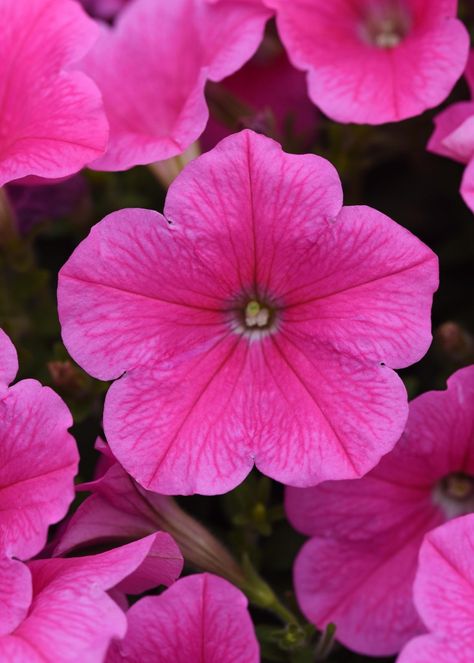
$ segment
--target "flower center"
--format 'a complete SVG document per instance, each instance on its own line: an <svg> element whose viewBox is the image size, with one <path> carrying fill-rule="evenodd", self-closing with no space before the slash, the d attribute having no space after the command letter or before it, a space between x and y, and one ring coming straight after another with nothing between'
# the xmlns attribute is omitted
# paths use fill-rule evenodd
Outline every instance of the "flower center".
<svg viewBox="0 0 474 663"><path fill-rule="evenodd" d="M410 18L407 13L397 2L383 4L375 10L373 7L370 13L366 16L360 28L361 37L367 43L381 49L392 49L399 45L407 35L410 29Z"/></svg>
<svg viewBox="0 0 474 663"><path fill-rule="evenodd" d="M272 321L273 315L272 310L266 305L262 304L256 300L250 300L245 308L244 317L245 325L247 329L268 329Z"/></svg>
<svg viewBox="0 0 474 663"><path fill-rule="evenodd" d="M474 512L474 477L470 475L460 472L456 472L448 475L439 481L434 490L433 497L434 501L441 506L448 518L456 517Z"/></svg>

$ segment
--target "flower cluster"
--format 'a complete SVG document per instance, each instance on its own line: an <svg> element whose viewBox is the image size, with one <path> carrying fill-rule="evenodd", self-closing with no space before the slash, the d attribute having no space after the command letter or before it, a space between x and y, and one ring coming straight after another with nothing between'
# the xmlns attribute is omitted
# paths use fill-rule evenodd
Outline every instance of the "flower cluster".
<svg viewBox="0 0 474 663"><path fill-rule="evenodd" d="M349 167L362 154L359 171L375 172L377 150L395 151L386 128L347 126L396 124L445 102L463 73L474 91L474 57L469 55L469 33L451 0L0 0L0 243L6 283L0 289L0 405L0 661L7 663L181 663L325 660L343 647L365 656L399 656L398 663L466 663L474 659L474 341L468 330L436 313L456 350L437 372L434 359L407 373L430 349L433 297L439 286L439 262L430 233L412 234L418 224L359 202L379 200ZM428 150L467 164L460 190L465 202L474 211L474 101L456 101L438 114ZM291 543L295 601L281 602L269 584L259 537L270 536L276 522ZM272 503L272 480L285 485L284 505ZM36 378L14 381L20 366L11 337L19 350L22 369ZM278 622L253 627L262 611ZM469 280L467 260L463 251L461 281ZM440 248L442 271L453 254ZM192 502L195 493L220 499ZM51 284L57 280L57 300L51 304ZM310 539L302 544L289 525ZM469 326L469 311L458 314ZM163 202L162 213L148 208Z"/></svg>

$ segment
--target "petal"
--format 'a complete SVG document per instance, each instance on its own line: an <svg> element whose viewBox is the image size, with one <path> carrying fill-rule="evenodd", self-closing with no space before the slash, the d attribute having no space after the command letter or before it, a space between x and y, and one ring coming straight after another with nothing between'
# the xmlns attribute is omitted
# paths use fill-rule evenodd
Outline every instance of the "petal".
<svg viewBox="0 0 474 663"><path fill-rule="evenodd" d="M16 350L10 339L4 331L0 328L0 397L6 392L6 388L14 379L18 371L18 359Z"/></svg>
<svg viewBox="0 0 474 663"><path fill-rule="evenodd" d="M455 3L435 0L435 2L411 2L407 5L414 14L414 27L409 35L394 49L378 49L365 43L359 33L361 20L360 3L355 5L347 0L335 0L329 4L323 0L314 0L309 4L303 0L297 0L289 3L284 0L266 0L266 4L277 10L277 22L279 33L291 60L296 67L308 72L309 95L323 112L336 121L375 124L403 119L420 113L438 104L447 97L456 81L463 73L469 47L466 29L455 17L456 9Z"/></svg>
<svg viewBox="0 0 474 663"><path fill-rule="evenodd" d="M13 631L23 620L27 614L31 603L32 595L32 585L31 576L27 566L20 562L4 557L0 559L0 644L3 637Z"/></svg>
<svg viewBox="0 0 474 663"><path fill-rule="evenodd" d="M112 649L107 658L107 663L115 663L124 660L139 663L187 663L191 661L203 660L215 663L257 663L259 659L259 650L252 623L247 608L247 600L241 592L225 580L209 574L200 574L183 578L159 596L147 597L134 604L127 613L128 629L126 638Z"/></svg>
<svg viewBox="0 0 474 663"><path fill-rule="evenodd" d="M264 136L246 130L225 139L214 149L189 164L169 189L165 206L165 217L184 228L197 245L206 243L208 254L222 274L239 274L237 293L278 297L282 284L292 283L292 275L304 269L304 258L330 220L340 212L342 204L341 184L335 168L325 159L312 155L294 155L283 152L279 144Z"/></svg>
<svg viewBox="0 0 474 663"><path fill-rule="evenodd" d="M154 543L147 556L140 566L129 576L117 586L117 589L127 594L134 594L136 595L155 588L161 585L169 586L178 578L182 571L184 560L177 545L171 536L164 532L158 532L155 536Z"/></svg>
<svg viewBox="0 0 474 663"><path fill-rule="evenodd" d="M306 261L292 284L282 292L281 298L286 305L282 321L290 336L308 335L328 343L338 352L385 363L392 368L402 368L419 360L426 352L431 342L431 314L432 296L438 285L438 261L434 253L408 231L372 208L360 206L356 207L344 207L333 223L322 232L318 242L306 254Z"/></svg>
<svg viewBox="0 0 474 663"><path fill-rule="evenodd" d="M399 438L404 426L408 411L405 388L397 375L385 366L367 364L338 353L316 341L301 338L296 341L283 333L275 333L268 344L261 344L261 355L253 353L251 371L255 385L255 391L251 403L252 420L257 422L255 461L259 470L285 484L296 486L311 486L329 479L343 479L360 477L372 468L384 454L391 450Z"/></svg>
<svg viewBox="0 0 474 663"><path fill-rule="evenodd" d="M425 635L416 638L409 642L404 648L397 659L397 663L471 663L474 649L474 638L469 641L459 638L452 640L434 635Z"/></svg>
<svg viewBox="0 0 474 663"><path fill-rule="evenodd" d="M70 66L84 55L96 39L97 29L76 2L60 0L32 0L28 2L4 0L2 4L2 22L8 29L2 31L0 43L0 93L3 97L2 118L2 131L0 135L0 184L29 175L35 175L48 178L60 178L76 172L103 152L107 143L108 129L99 92L91 80L81 72L71 72Z"/></svg>
<svg viewBox="0 0 474 663"><path fill-rule="evenodd" d="M474 102L458 102L450 106L435 117L435 130L432 135L427 146L429 151L454 159L462 163L466 163L470 160L474 153Z"/></svg>
<svg viewBox="0 0 474 663"><path fill-rule="evenodd" d="M238 335L227 335L206 352L183 360L170 361L154 368L132 371L112 385L107 395L104 411L104 429L112 451L124 468L145 488L165 494L189 494L194 492L214 494L231 489L243 480L253 465L251 438L242 419L240 402L248 403L250 391L245 391L240 387L249 383L246 367L247 343L242 344Z"/></svg>
<svg viewBox="0 0 474 663"><path fill-rule="evenodd" d="M1 542L8 554L27 559L38 553L44 545L49 525L63 518L74 496L73 479L77 471L78 453L74 440L67 430L72 424L72 418L65 404L53 391L33 380L24 380L11 387L6 397L0 403L0 501L2 505L0 516Z"/></svg>
<svg viewBox="0 0 474 663"><path fill-rule="evenodd" d="M395 654L411 638L425 631L412 602L412 585L415 577L417 558L423 535L431 526L430 520L414 519L404 531L405 540L402 545L393 546L390 538L377 538L349 545L344 541L314 538L304 545L297 558L294 570L294 584L299 605L307 618L321 629L334 622L336 628L336 638L350 649L367 655L382 656Z"/></svg>
<svg viewBox="0 0 474 663"><path fill-rule="evenodd" d="M106 155L95 163L96 168L104 170L123 170L137 164L148 164L180 154L196 140L204 130L208 117L204 88L207 79L218 81L240 68L254 53L262 37L267 14L250 5L238 3L231 6L212 6L197 0L139 0L124 8L113 28L104 28L100 40L84 62L85 70L100 86L111 129L110 143Z"/></svg>
<svg viewBox="0 0 474 663"><path fill-rule="evenodd" d="M415 604L421 617L428 628L450 640L461 639L466 642L474 642L474 570L472 562L474 551L474 513L460 518L456 518L427 534L420 551L419 566L414 589Z"/></svg>
<svg viewBox="0 0 474 663"><path fill-rule="evenodd" d="M121 609L105 592L138 568L152 548L155 536L152 536L98 555L77 558L36 560L28 564L33 578L34 599L28 616L11 637L18 643L25 642L34 646L35 651L43 657L39 660L59 660L63 662L85 660L89 663L101 663L112 637L124 637L126 629L126 619Z"/></svg>
<svg viewBox="0 0 474 663"><path fill-rule="evenodd" d="M108 216L91 230L90 235L77 248L59 273L58 306L64 343L76 361L92 375L102 380L120 376L125 370L202 345L227 323L218 307L230 297L233 287L217 277L218 269L209 267L200 258L201 248L188 242L180 230L168 224L160 214L147 210L123 210Z"/></svg>

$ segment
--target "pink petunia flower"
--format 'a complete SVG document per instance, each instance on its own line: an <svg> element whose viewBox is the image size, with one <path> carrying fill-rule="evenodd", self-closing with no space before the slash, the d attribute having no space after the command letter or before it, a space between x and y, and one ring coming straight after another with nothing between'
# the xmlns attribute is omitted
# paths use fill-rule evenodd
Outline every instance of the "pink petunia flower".
<svg viewBox="0 0 474 663"><path fill-rule="evenodd" d="M84 69L98 84L102 92L111 130L110 141L107 153L95 162L94 167L100 170L123 170L138 164L149 164L181 154L200 136L206 125L209 115L204 95L206 80L219 81L238 70L255 52L263 36L264 25L268 14L244 2L237 2L231 7L222 6L214 7L200 0L136 0L121 11L114 27L103 26L101 38L83 62Z"/></svg>
<svg viewBox="0 0 474 663"><path fill-rule="evenodd" d="M263 4L276 10L276 17L279 33L294 66L308 73L308 88L311 99L326 114L335 121L377 124L400 120L417 115L443 101L463 72L468 54L469 40L467 30L456 17L457 0L323 0L263 0Z"/></svg>
<svg viewBox="0 0 474 663"><path fill-rule="evenodd" d="M419 565L414 585L414 602L424 623L431 633L414 639L405 647L397 660L397 663L472 663L474 650L474 515L467 515L446 524L427 534L420 550Z"/></svg>
<svg viewBox="0 0 474 663"><path fill-rule="evenodd" d="M156 536L150 536L143 539L98 555L61 559L44 559L32 561L27 564L0 557L0 660L22 663L43 663L47 661L102 663L111 639L124 637L127 627L127 617L107 592L126 580L129 575L139 570L154 544Z"/></svg>
<svg viewBox="0 0 474 663"><path fill-rule="evenodd" d="M259 663L259 649L252 622L247 609L247 600L240 590L221 578L210 574L199 574L182 578L162 594L143 598L133 605L127 612L128 627L126 637L120 642L114 642L106 658L106 663L119 663L125 660L130 663L187 663L193 661L210 661L222 663Z"/></svg>
<svg viewBox="0 0 474 663"><path fill-rule="evenodd" d="M286 494L287 515L295 528L312 537L303 547L295 563L294 580L300 606L309 619L321 628L330 622L336 623L338 639L351 649L371 655L387 655L395 653L411 638L422 632L423 628L412 601L412 589L420 546L426 533L446 520L474 511L474 365L458 371L448 380L448 390L428 392L412 401L406 430L397 445L367 477L357 481L329 482L315 488L302 490L289 488Z"/></svg>
<svg viewBox="0 0 474 663"><path fill-rule="evenodd" d="M29 176L55 179L71 175L102 154L107 146L108 128L99 91L91 79L81 72L71 70L73 65L84 56L97 38L98 30L93 22L84 12L78 3L70 0L0 0L2 27L0 38L0 186L9 181Z"/></svg>
<svg viewBox="0 0 474 663"><path fill-rule="evenodd" d="M111 450L121 464L143 487L166 494L221 493L239 484L255 464L263 473L288 484L308 486L327 479L360 477L394 446L402 431L408 414L405 388L392 369L407 366L422 357L430 343L430 306L438 278L436 257L425 245L384 215L368 207L342 207L341 183L332 164L315 155L286 155L275 141L245 130L222 141L216 148L190 163L170 187L163 215L147 210L124 210L106 217L77 248L60 273L58 297L64 342L78 363L93 376L105 380L120 378L111 386L105 402L104 427Z"/></svg>
<svg viewBox="0 0 474 663"><path fill-rule="evenodd" d="M454 103L435 117L435 129L428 143L427 149L432 152L452 159L467 165L462 179L460 192L467 206L474 212L474 100ZM465 74L471 91L471 99L474 95L474 53L471 52Z"/></svg>
<svg viewBox="0 0 474 663"><path fill-rule="evenodd" d="M63 518L74 496L73 479L77 471L78 454L75 442L67 430L73 423L69 410L57 394L35 380L23 380L8 388L8 383L13 380L18 369L18 362L16 352L11 342L4 332L0 330L0 554L27 559L37 554L45 544L48 526Z"/></svg>

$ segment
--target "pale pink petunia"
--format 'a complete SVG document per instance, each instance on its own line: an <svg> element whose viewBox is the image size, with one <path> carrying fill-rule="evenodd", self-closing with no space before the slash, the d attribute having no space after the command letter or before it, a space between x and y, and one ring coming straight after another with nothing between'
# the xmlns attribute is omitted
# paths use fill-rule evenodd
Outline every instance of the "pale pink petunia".
<svg viewBox="0 0 474 663"><path fill-rule="evenodd" d="M435 129L428 143L428 151L456 160L466 165L461 184L461 194L465 202L472 211L474 211L474 100L454 103L435 117ZM474 67L474 56L471 51L465 75L473 97Z"/></svg>
<svg viewBox="0 0 474 663"><path fill-rule="evenodd" d="M63 518L74 496L73 479L77 470L78 454L75 442L67 430L73 423L69 410L57 394L35 380L23 380L8 388L6 382L0 385L0 553L26 559L38 553L45 544L48 526ZM18 367L15 349L6 335L0 332L0 377L2 382L13 379Z"/></svg>
<svg viewBox="0 0 474 663"><path fill-rule="evenodd" d="M414 601L420 616L431 633L414 639L404 648L396 663L472 663L474 653L474 515L467 515L446 524L427 534L420 550L419 565L414 586Z"/></svg>
<svg viewBox="0 0 474 663"><path fill-rule="evenodd" d="M264 4L275 10L279 33L294 66L307 72L309 94L314 103L326 114L335 121L377 124L400 120L417 115L443 102L463 72L467 59L469 44L468 32L456 17L457 0L330 0L291 0L263 0Z"/></svg>
<svg viewBox="0 0 474 663"><path fill-rule="evenodd" d="M400 441L372 472L358 481L328 482L312 489L286 489L286 513L295 528L312 537L303 547L295 563L294 580L299 603L307 617L321 628L331 621L336 624L338 639L351 649L371 655L387 655L395 653L411 638L424 630L412 601L412 589L420 546L425 533L447 520L474 511L474 365L456 372L448 381L448 390L428 392L412 401L406 429Z"/></svg>
<svg viewBox="0 0 474 663"><path fill-rule="evenodd" d="M41 559L24 564L15 560L0 560L1 577L0 586L0 595L2 602L0 609L0 660L18 663L44 663L48 661L102 663L111 639L124 637L127 627L126 616L107 592L122 582L142 565L154 544L156 536L151 536L98 555L61 559ZM4 582L4 571L7 571L8 585Z"/></svg>
<svg viewBox="0 0 474 663"><path fill-rule="evenodd" d="M259 649L252 622L247 607L247 600L242 592L225 580L211 574L199 574L180 579L160 596L145 597L133 605L127 612L128 627L126 636L122 641L114 643L108 653L105 663L118 663L125 661L132 663L185 663L198 660L210 663L259 663Z"/></svg>
<svg viewBox="0 0 474 663"><path fill-rule="evenodd" d="M78 363L95 377L106 380L122 377L111 386L105 402L104 427L111 450L126 470L146 488L166 494L226 492L243 480L254 464L267 475L289 484L306 486L328 479L360 477L391 449L402 432L407 414L406 391L394 370L417 361L430 346L430 302L438 281L436 257L425 245L384 215L368 207L342 207L341 183L331 163L314 155L286 155L276 142L247 130L223 140L215 149L190 163L169 189L164 215L145 210L124 210L111 215L94 227L60 272L58 297L64 342Z"/></svg>
<svg viewBox="0 0 474 663"><path fill-rule="evenodd" d="M98 88L84 73L71 70L73 65L85 55L98 36L98 28L77 3L70 0L0 0L2 27L0 38L0 186L9 181L29 176L55 179L73 174L102 154L107 146L108 128Z"/></svg>
<svg viewBox="0 0 474 663"><path fill-rule="evenodd" d="M124 8L113 27L103 26L101 37L82 64L84 68L100 87L111 129L110 142L106 154L95 162L94 167L100 170L123 170L138 164L149 164L183 153L203 132L209 116L204 94L206 80L219 81L238 70L255 52L263 36L264 25L268 14L245 3L237 2L230 7L209 5L201 0L136 0Z"/></svg>

